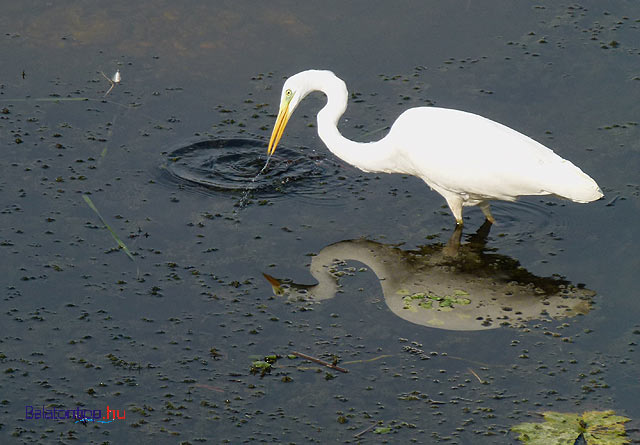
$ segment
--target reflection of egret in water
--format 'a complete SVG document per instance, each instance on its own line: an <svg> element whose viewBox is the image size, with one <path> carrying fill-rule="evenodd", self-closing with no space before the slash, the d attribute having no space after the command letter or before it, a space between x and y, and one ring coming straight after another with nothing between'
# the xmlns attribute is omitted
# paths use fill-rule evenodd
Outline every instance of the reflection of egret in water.
<svg viewBox="0 0 640 445"><path fill-rule="evenodd" d="M448 243L424 246L415 251L405 251L395 247L367 240L344 241L325 247L312 259L310 270L318 285L302 285L264 275L278 294L306 301L316 301L333 298L340 288L340 277L352 272L355 268L340 269L350 259L366 264L377 276L381 284L386 304L398 316L416 324L450 330L476 330L496 328L502 325L520 326L526 321L549 317L558 319L588 313L594 292L584 288L574 286L562 279L536 276L521 267L517 260L489 251L485 246L490 225L487 221L465 244L461 244L461 227L457 227Z"/></svg>
<svg viewBox="0 0 640 445"><path fill-rule="evenodd" d="M324 155L309 155L309 150L295 149L285 147L265 168L265 158L259 155L266 143L259 140L234 138L236 139L215 139L199 141L173 150L167 155L166 170L172 179L200 189L222 192L237 192L250 191L252 195L271 198L288 193L298 193L306 196L325 194L328 188L339 185L341 178L338 174L342 167ZM287 183L286 191L282 186Z"/></svg>

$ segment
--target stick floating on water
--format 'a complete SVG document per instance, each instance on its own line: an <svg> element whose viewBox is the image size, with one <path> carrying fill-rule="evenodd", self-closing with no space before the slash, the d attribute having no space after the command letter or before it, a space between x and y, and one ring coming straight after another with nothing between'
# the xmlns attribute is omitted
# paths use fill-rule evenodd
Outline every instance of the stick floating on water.
<svg viewBox="0 0 640 445"><path fill-rule="evenodd" d="M291 352L295 355L300 357L311 361L322 365L327 367L345 373L346 373L350 372L346 369L311 356L295 351Z"/></svg>
<svg viewBox="0 0 640 445"><path fill-rule="evenodd" d="M370 426L358 433L353 436L355 438L357 438L370 431L377 425L381 422L374 422L376 423L372 423Z"/></svg>
<svg viewBox="0 0 640 445"><path fill-rule="evenodd" d="M468 369L472 375L474 375L481 384L485 384L487 382L485 381L479 377L479 375L470 368L468 368Z"/></svg>

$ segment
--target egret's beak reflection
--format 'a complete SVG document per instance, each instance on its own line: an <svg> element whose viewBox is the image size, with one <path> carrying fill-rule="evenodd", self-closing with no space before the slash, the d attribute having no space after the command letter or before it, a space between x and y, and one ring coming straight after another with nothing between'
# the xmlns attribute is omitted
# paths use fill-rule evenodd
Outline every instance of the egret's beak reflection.
<svg viewBox="0 0 640 445"><path fill-rule="evenodd" d="M289 111L289 100L288 102L283 103L280 109L269 143L268 150L268 155L270 156L274 153L277 146L281 138L288 121L291 114Z"/></svg>

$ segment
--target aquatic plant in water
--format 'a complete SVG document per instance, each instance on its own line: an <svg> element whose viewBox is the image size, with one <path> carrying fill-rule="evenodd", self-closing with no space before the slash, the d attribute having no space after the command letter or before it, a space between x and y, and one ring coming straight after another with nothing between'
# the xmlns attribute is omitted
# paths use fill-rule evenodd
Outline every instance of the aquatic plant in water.
<svg viewBox="0 0 640 445"><path fill-rule="evenodd" d="M584 443L588 445L622 445L630 443L626 435L624 423L629 422L629 418L616 415L613 410L606 411L589 411L582 414L553 412L549 411L541 413L546 421L542 423L523 423L510 428L513 432L520 433L518 438L522 443L530 445L574 445L582 437Z"/></svg>

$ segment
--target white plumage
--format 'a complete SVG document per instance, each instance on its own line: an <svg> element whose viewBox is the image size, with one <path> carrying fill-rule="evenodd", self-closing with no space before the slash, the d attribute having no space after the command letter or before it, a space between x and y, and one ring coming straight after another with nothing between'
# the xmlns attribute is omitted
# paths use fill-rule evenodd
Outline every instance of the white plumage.
<svg viewBox="0 0 640 445"><path fill-rule="evenodd" d="M398 117L387 136L376 142L362 143L349 140L342 136L336 127L347 106L348 94L345 83L330 71L310 70L295 74L284 83L279 114L269 143L268 154L273 154L290 116L302 99L312 91L321 91L328 97L327 105L317 114L318 134L326 145L336 156L366 172L402 173L417 176L445 198L458 224L462 224L462 206L479 205L489 221L493 222L488 201L497 199L511 201L522 195L554 195L581 203L594 201L604 196L596 182L571 162L560 157L547 147L508 127L475 114L451 109L431 107L418 107L407 110Z"/></svg>

